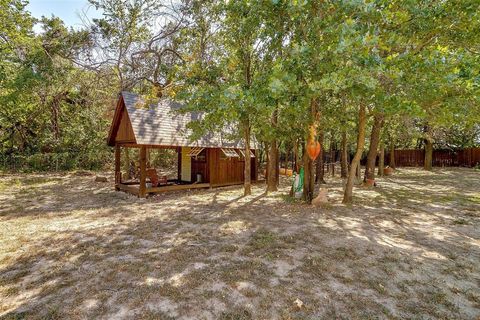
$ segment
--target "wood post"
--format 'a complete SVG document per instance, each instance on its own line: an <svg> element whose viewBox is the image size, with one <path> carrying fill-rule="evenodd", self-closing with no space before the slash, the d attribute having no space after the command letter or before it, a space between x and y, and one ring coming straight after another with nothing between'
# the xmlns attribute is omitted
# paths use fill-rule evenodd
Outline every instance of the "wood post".
<svg viewBox="0 0 480 320"><path fill-rule="evenodd" d="M132 178L130 175L130 150L127 146L124 150L125 152L125 158L124 156L125 161L124 165L124 169L126 173L126 180L128 180Z"/></svg>
<svg viewBox="0 0 480 320"><path fill-rule="evenodd" d="M181 181L181 169L182 149L181 147L177 147L177 177L178 181ZM208 151L207 152L208 154Z"/></svg>
<svg viewBox="0 0 480 320"><path fill-rule="evenodd" d="M146 196L146 148L145 146L141 146L140 151L140 160L139 158L140 166L140 178L139 193L139 197L141 198L145 198Z"/></svg>
<svg viewBox="0 0 480 320"><path fill-rule="evenodd" d="M384 144L382 140L380 143L379 157L378 172L378 176L383 176L384 174L384 169L385 155Z"/></svg>
<svg viewBox="0 0 480 320"><path fill-rule="evenodd" d="M118 187L118 186L121 182L121 174L120 167L121 151L120 147L117 143L115 146L115 188L118 192L120 190Z"/></svg>

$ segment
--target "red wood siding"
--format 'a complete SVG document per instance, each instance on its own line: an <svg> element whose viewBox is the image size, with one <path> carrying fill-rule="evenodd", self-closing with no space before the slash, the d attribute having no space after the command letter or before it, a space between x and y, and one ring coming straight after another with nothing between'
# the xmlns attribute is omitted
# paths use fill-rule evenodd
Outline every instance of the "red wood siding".
<svg viewBox="0 0 480 320"><path fill-rule="evenodd" d="M221 154L222 153L221 149L213 148L208 149L209 175L211 185L222 184L230 184L243 183L244 179L244 161L239 158L230 158L222 159ZM257 180L257 163L256 158L251 158L251 180Z"/></svg>

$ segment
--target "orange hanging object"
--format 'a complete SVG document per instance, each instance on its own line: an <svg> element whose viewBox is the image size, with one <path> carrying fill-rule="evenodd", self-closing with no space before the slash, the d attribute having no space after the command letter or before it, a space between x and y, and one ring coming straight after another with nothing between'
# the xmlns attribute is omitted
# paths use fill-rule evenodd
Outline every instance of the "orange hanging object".
<svg viewBox="0 0 480 320"><path fill-rule="evenodd" d="M320 153L321 149L320 143L317 141L309 141L307 145L307 152L309 156L312 161L316 159Z"/></svg>

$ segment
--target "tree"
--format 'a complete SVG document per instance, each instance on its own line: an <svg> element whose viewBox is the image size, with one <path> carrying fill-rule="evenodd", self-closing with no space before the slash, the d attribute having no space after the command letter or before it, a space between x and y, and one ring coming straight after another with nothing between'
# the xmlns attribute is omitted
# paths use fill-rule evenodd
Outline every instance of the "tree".
<svg viewBox="0 0 480 320"><path fill-rule="evenodd" d="M239 129L239 133L243 140L245 151L245 158L250 159L251 136L252 128L255 124L255 115L259 113L259 106L256 102L257 96L260 91L255 84L263 82L257 70L262 70L261 47L257 44L261 27L258 14L253 14L262 8L246 1L235 1L235 2L211 4L210 11L217 12L218 20L209 22L218 26L216 36L211 39L219 49L213 52L211 57L202 69L198 68L198 61L193 61L187 72L192 76L186 81L182 97L186 99L189 105L188 110L195 110L204 112L204 118L197 123L192 124L192 128L198 133L210 129L221 130L225 124L236 125ZM251 194L250 161L245 161L244 180L244 195Z"/></svg>

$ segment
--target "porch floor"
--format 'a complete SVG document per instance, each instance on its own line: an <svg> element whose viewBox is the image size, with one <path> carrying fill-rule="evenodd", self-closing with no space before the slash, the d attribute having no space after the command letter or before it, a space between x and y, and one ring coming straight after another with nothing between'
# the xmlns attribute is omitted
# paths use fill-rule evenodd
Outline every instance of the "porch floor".
<svg viewBox="0 0 480 320"><path fill-rule="evenodd" d="M162 185L155 187L146 187L146 194L153 193L159 193L163 192L172 191L192 189L203 188L207 188L211 187L211 183L188 183L180 181L172 181L170 179L168 185ZM116 189L130 193L135 195L139 195L139 182L126 182L122 183L116 184Z"/></svg>

